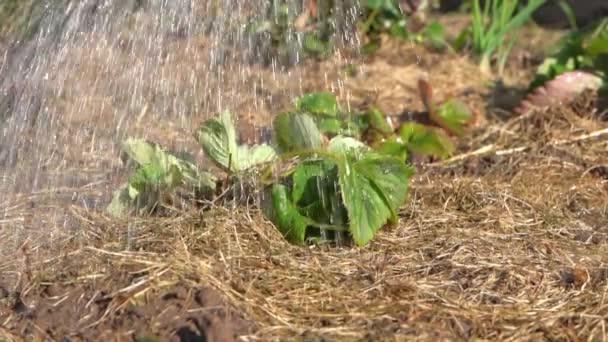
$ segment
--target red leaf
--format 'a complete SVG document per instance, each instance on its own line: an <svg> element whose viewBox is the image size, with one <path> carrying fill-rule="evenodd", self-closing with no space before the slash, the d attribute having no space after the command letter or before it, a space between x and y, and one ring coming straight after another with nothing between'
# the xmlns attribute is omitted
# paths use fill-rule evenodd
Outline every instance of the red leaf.
<svg viewBox="0 0 608 342"><path fill-rule="evenodd" d="M545 108L557 105L567 104L587 89L597 90L601 87L602 81L600 77L591 73L582 71L570 71L562 74L547 82L543 85L531 91L514 111L519 114L524 114L535 108Z"/></svg>

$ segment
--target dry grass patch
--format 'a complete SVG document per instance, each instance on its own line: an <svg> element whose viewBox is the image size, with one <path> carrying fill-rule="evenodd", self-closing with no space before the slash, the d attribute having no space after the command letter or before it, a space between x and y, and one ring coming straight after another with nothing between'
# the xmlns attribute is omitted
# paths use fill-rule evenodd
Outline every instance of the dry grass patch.
<svg viewBox="0 0 608 342"><path fill-rule="evenodd" d="M459 145L458 155L446 162L422 165L412 183L409 203L401 211L399 224L384 229L365 249L319 245L301 247L289 245L256 208L232 203L202 211L193 209L173 212L170 216L114 220L91 208L104 204L115 184L109 180L117 161L110 145L115 143L114 126L97 130L99 149L69 155L72 163L56 165L56 173L68 166L81 170L94 159L106 161L90 167L100 173L99 180L40 192L0 202L4 216L0 225L0 340L71 339L131 340L137 336L154 335L167 339L205 338L209 341L245 340L252 341L399 340L607 340L608 300L608 124L592 114L593 106L582 97L575 105L539 111L504 122L492 116ZM319 64L306 64L283 74L249 65L223 80L228 100L236 102L236 111L252 117L253 125L265 125L279 105L301 91L331 89L346 103L356 105L371 97L388 113L422 109L414 86L419 77L429 78L439 97L456 95L484 112L486 89L475 65L458 56L432 54L410 44L383 47L375 59L360 63L359 74L345 78L345 59L339 56ZM114 79L121 90L92 98L76 79L66 79L67 103L53 103L65 114L62 155L81 147L68 128L79 128L87 119L120 118L115 114L136 110L148 100L143 92L171 97L174 92L194 85L207 92L219 79L191 81L182 74L192 63L201 74L209 72L207 61L196 62L200 48L195 41L172 42L171 64L162 65L158 71L182 76L160 85L142 78L147 85L129 110L114 94L133 93L125 79ZM80 68L92 78L80 80L85 84L106 83L112 75L91 73L105 62L93 53ZM165 141L180 139L154 122L131 130ZM199 110L213 106L206 100L181 104ZM125 77L144 69L137 65L123 70ZM203 111L187 117L194 122L208 114ZM77 117L84 108L98 116ZM180 106L170 118L175 118L188 111ZM255 87L249 95L234 90ZM73 49L84 58L87 51ZM118 54L119 47L105 46Z"/></svg>
<svg viewBox="0 0 608 342"><path fill-rule="evenodd" d="M116 334L154 334L173 337L177 330L161 325L136 325L131 329L117 323L117 317L130 317L133 308L147 308L136 321L161 322L160 312L152 310L166 292L179 287L188 293L210 287L227 301L214 314L238 329L229 330L245 340L283 340L297 337L302 340L472 340L528 340L543 339L600 341L607 338L605 322L608 317L608 188L606 178L588 171L588 166L561 157L548 141L544 145L536 143L517 153L468 157L445 165L431 165L420 171L413 183L409 204L403 208L398 226L384 229L367 248L317 246L303 247L290 246L256 209L228 206L166 218L133 219L117 222L75 206L71 215L79 220L82 227L80 235L67 236L54 244L55 253L35 245L26 245L0 265L1 278L14 280L2 283L6 296L3 303L18 297L34 316L25 315L13 306L4 305L0 319L5 323L4 334L39 333L30 326L41 323L35 316L43 298L42 289L52 283L65 289L88 286L93 289L81 301L83 322L76 323L70 333L116 325ZM603 137L565 144L584 161L606 161L605 155L593 155L607 143ZM91 311L85 306L100 290L108 301L103 310ZM179 317L197 316L188 310ZM250 324L239 323L244 317ZM532 142L522 137L520 143Z"/></svg>

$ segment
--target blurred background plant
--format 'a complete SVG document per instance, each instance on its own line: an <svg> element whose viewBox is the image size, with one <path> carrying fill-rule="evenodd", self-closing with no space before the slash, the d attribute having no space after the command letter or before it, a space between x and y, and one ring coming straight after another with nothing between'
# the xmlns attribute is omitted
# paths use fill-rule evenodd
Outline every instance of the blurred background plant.
<svg viewBox="0 0 608 342"><path fill-rule="evenodd" d="M45 0L41 1L33 0L0 0L0 41L18 41L32 37L37 31L44 19L45 13L51 13L54 8L68 8L69 0Z"/></svg>
<svg viewBox="0 0 608 342"><path fill-rule="evenodd" d="M575 70L582 70L591 71L606 81L608 70L608 18L604 18L584 28L578 30L574 30L565 35L552 49L550 54L538 68L535 80L531 83L531 88L537 87L563 73Z"/></svg>
<svg viewBox="0 0 608 342"><path fill-rule="evenodd" d="M33 11L36 9L35 1L31 0L4 0L0 2L0 39L16 34L20 35L28 32L32 32L34 28L29 20Z"/></svg>
<svg viewBox="0 0 608 342"><path fill-rule="evenodd" d="M362 18L360 22L359 29L360 33L365 37L366 41L362 48L363 53L370 54L374 52L379 48L382 34L387 34L392 37L404 40L415 41L421 43L429 43L430 46L440 49L446 46L442 26L438 21L426 22L426 11L432 7L430 1L420 1L410 0L406 1L384 0L363 0L361 4Z"/></svg>
<svg viewBox="0 0 608 342"><path fill-rule="evenodd" d="M306 0L302 2L283 0L269 0L264 14L260 17L252 18L246 29L247 33L252 34L252 38L257 50L257 55L266 64L270 63L275 60L284 65L293 65L305 57L324 58L330 55L333 51L336 40L335 34L341 28L347 27L349 20L348 16L356 17L357 3L353 0L340 1L326 0Z"/></svg>
<svg viewBox="0 0 608 342"><path fill-rule="evenodd" d="M425 12L432 7L430 1L409 0L405 1L391 0L348 0L344 1L320 0L289 1L285 0L269 0L267 10L262 17L252 18L246 30L253 38L258 51L257 55L266 63L277 61L283 64L292 65L305 58L327 58L338 46L371 55L380 47L381 36L388 35L394 38L428 44L435 48L447 47L443 35L443 27L436 21L427 24ZM336 32L348 32L354 29L359 30L361 41L346 41ZM351 38L357 35L344 35Z"/></svg>
<svg viewBox="0 0 608 342"><path fill-rule="evenodd" d="M489 0L485 1L471 0L470 5L471 24L461 32L454 42L454 48L460 49L469 42L472 54L478 59L481 72L485 74L492 74L492 61L496 62L498 74L502 75L507 58L517 38L517 30L530 20L532 14L547 0L531 0L524 4L516 0Z"/></svg>

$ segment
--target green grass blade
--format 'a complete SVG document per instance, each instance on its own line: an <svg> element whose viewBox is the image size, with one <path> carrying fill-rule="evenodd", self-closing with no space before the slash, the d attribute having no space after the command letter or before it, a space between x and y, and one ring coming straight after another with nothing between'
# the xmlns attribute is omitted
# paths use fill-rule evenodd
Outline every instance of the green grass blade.
<svg viewBox="0 0 608 342"><path fill-rule="evenodd" d="M558 0L558 4L566 16L569 23L571 29L576 30L578 29L578 27L575 13L574 12L570 5L564 0Z"/></svg>
<svg viewBox="0 0 608 342"><path fill-rule="evenodd" d="M483 46L483 38L484 26L480 8L479 4L479 0L473 0L472 15L473 44L474 49L478 49ZM480 52L479 50L476 52Z"/></svg>
<svg viewBox="0 0 608 342"><path fill-rule="evenodd" d="M543 4L547 0L530 0L530 2L505 25L496 33L497 37L502 38L509 32L522 26L531 16L534 11ZM494 49L502 40L502 39L498 39L493 41Z"/></svg>

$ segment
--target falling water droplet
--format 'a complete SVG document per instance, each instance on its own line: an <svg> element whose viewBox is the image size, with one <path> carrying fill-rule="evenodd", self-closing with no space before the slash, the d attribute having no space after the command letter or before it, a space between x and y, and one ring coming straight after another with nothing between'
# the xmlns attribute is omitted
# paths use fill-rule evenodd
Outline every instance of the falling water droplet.
<svg viewBox="0 0 608 342"><path fill-rule="evenodd" d="M130 136L137 136L197 153L198 144L190 139L191 131L204 120L224 109L231 109L239 121L246 110L253 112L255 128L266 125L277 106L276 99L297 96L304 90L303 73L275 58L266 64L261 55L270 38L264 35L254 37L243 30L251 18L260 18L266 15L269 2L264 0L152 0L146 1L102 0L42 1L36 3L30 23L37 28L29 37L14 42L7 51L0 51L0 91L9 101L0 98L0 109L9 108L6 118L0 113L0 212L7 221L24 214L9 212L18 202L19 195L46 193L46 201L71 205L71 191L79 187L78 196L91 196L90 205L106 206L113 190L127 175L117 154L121 141ZM358 7L336 1L336 13L341 19L336 21L336 41L351 48L361 42L352 26L359 14ZM342 93L344 86L323 73L328 88L335 87ZM290 62L300 63L305 56L294 50ZM233 197L238 198L246 191L247 184L240 184ZM295 47L302 43L301 36L294 36L287 41ZM290 11L296 11L299 5L296 0L289 0ZM43 221L44 211L35 211L34 220ZM42 199L32 196L33 203ZM200 152L196 159L203 161Z"/></svg>

